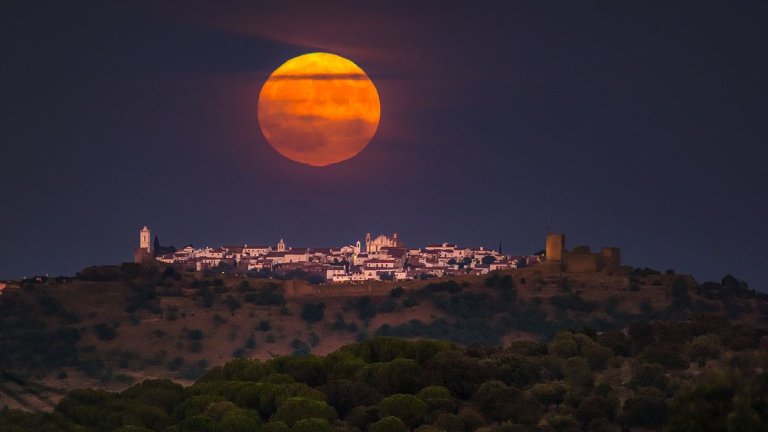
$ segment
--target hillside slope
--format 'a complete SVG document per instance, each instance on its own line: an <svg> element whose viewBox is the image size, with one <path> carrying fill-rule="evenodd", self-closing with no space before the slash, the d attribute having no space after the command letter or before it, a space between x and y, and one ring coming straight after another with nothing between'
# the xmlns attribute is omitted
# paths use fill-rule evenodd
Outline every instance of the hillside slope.
<svg viewBox="0 0 768 432"><path fill-rule="evenodd" d="M208 369L238 357L267 359L282 355L324 355L350 343L376 335L447 339L464 345L478 342L493 346L506 345L515 340L539 340L551 337L559 330L589 328L599 331L625 329L630 323L664 319L685 319L703 314L727 317L733 324L746 323L760 326L768 322L768 303L763 295L747 289L741 282L727 276L721 283L698 284L692 277L627 268L615 273L580 274L543 271L536 267L480 276L395 283L379 282L357 285L310 285L305 282L182 273L164 267L127 265L85 269L77 278L28 281L0 296L1 370L44 387L43 396L55 402L65 390L92 385L117 390L149 377L168 377L187 384ZM16 397L13 380L0 380L0 404L29 409L50 405L37 397ZM18 399L28 401L32 408L23 406Z"/></svg>

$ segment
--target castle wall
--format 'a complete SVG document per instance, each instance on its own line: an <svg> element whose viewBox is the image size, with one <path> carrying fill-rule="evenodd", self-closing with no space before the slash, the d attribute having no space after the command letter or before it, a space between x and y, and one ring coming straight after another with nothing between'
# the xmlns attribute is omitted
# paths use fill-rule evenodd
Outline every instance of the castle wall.
<svg viewBox="0 0 768 432"><path fill-rule="evenodd" d="M583 273L597 272L601 270L601 259L600 254L592 253L580 253L576 254L570 253L566 253L564 265L567 272Z"/></svg>

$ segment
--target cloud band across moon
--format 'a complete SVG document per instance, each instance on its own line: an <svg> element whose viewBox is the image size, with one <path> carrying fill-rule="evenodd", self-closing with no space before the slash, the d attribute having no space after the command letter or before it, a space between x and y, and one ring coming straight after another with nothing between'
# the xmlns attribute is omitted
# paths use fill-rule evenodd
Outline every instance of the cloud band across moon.
<svg viewBox="0 0 768 432"><path fill-rule="evenodd" d="M369 77L363 73L341 73L337 74L325 73L308 73L306 74L274 74L270 76L270 80L348 80L369 80Z"/></svg>

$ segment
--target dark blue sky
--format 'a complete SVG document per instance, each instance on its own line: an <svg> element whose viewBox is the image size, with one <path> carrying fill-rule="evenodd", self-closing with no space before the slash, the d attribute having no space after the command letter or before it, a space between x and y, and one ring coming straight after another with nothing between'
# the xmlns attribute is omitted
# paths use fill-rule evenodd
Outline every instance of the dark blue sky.
<svg viewBox="0 0 768 432"><path fill-rule="evenodd" d="M506 252L530 253L542 248L547 228L566 233L568 244L619 245L628 264L692 273L701 280L718 279L728 272L767 290L768 187L768 2L513 2L486 2L483 7L445 2L20 2L5 3L0 22L0 278L73 273L86 265L130 261L140 228L147 223L165 244L275 243L281 237L295 246L347 245L371 233L398 232L410 246L442 240L495 247L502 240ZM333 52L357 62L378 85L383 114L377 136L357 158L326 168L312 168L282 158L261 137L256 114L258 91L269 73L292 56L315 51Z"/></svg>

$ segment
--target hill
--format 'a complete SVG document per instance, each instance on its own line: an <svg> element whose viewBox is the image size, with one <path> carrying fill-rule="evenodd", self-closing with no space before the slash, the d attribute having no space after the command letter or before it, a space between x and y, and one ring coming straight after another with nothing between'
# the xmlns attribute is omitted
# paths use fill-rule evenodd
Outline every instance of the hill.
<svg viewBox="0 0 768 432"><path fill-rule="evenodd" d="M2 335L0 367L7 376L0 381L0 404L31 410L49 410L68 389L94 386L119 391L142 379L164 377L189 385L207 370L237 357L268 359L283 355L328 354L347 344L374 336L446 339L464 346L479 342L489 346L506 346L517 340L543 341L566 329L607 332L625 329L632 324L660 320L685 320L719 317L727 320L730 342L745 337L740 327L747 324L759 330L768 320L767 296L748 289L744 283L728 276L719 283L699 283L689 276L627 268L611 273L562 273L535 267L482 276L400 282L381 282L353 285L312 285L303 281L249 278L240 276L180 273L169 267L128 265L87 268L75 278L26 280L0 297L0 328ZM754 347L762 333L748 335Z"/></svg>

